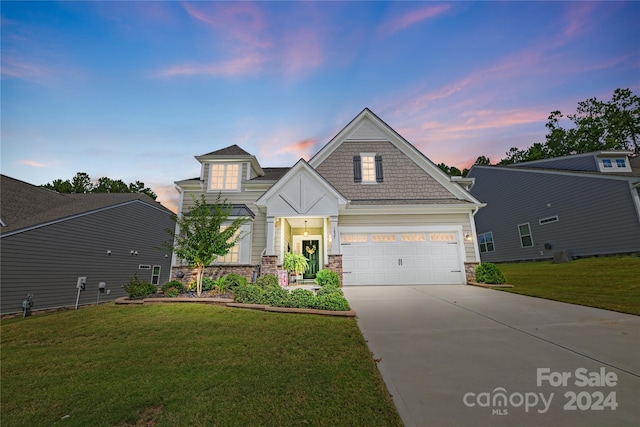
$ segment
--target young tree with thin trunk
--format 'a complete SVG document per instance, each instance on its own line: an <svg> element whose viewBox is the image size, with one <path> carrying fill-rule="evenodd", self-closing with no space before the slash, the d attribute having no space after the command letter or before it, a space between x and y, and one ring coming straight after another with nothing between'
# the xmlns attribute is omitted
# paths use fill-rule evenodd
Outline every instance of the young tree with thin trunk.
<svg viewBox="0 0 640 427"><path fill-rule="evenodd" d="M250 218L243 216L230 219L232 206L218 194L214 203L208 204L203 194L200 199L193 197L194 206L187 212L179 216L173 216L177 226L176 230L166 229L173 239L173 243L165 243L164 246L172 250L177 257L183 260L191 267L197 269L197 295L200 296L202 292L202 280L205 268L215 261L217 257L226 255L246 234L240 231L241 226L247 222Z"/></svg>

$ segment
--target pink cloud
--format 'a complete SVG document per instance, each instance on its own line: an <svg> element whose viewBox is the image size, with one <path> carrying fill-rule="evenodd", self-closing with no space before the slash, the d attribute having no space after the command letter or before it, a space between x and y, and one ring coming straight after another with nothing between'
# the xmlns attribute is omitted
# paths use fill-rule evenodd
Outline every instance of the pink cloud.
<svg viewBox="0 0 640 427"><path fill-rule="evenodd" d="M52 77L53 73L48 67L35 64L15 58L5 54L2 58L2 62L0 70L1 75L14 78L30 81L38 81Z"/></svg>
<svg viewBox="0 0 640 427"><path fill-rule="evenodd" d="M187 64L175 65L159 71L155 74L160 77L192 76L195 75L205 75L217 77L233 77L256 74L261 71L263 65L266 60L263 54L255 53L246 56L216 63L204 64Z"/></svg>
<svg viewBox="0 0 640 427"><path fill-rule="evenodd" d="M33 167L42 168L47 167L47 165L41 162L30 160L21 160L17 162L20 164L25 165Z"/></svg>
<svg viewBox="0 0 640 427"><path fill-rule="evenodd" d="M571 2L569 8L567 15L567 23L564 29L563 35L568 38L572 38L577 36L589 27L591 23L590 16L596 3L588 2Z"/></svg>
<svg viewBox="0 0 640 427"><path fill-rule="evenodd" d="M283 154L287 153L294 154L298 158L303 158L307 161L310 157L310 153L314 146L316 142L314 138L309 138L287 145L282 146L277 152Z"/></svg>
<svg viewBox="0 0 640 427"><path fill-rule="evenodd" d="M284 43L283 65L284 69L287 74L296 74L314 69L323 63L325 59L318 34L310 29L305 29L288 34Z"/></svg>
<svg viewBox="0 0 640 427"><path fill-rule="evenodd" d="M382 34L388 35L407 28L420 22L440 16L451 8L451 5L439 5L437 6L427 6L420 9L414 10L397 17L391 19L383 23L381 27Z"/></svg>
<svg viewBox="0 0 640 427"><path fill-rule="evenodd" d="M222 2L214 2L210 3L183 3L184 10L193 18L205 23L218 30L222 33L248 46L263 49L271 47L272 43L263 32L265 28L265 22L262 10L252 3L246 2L234 2L230 3Z"/></svg>

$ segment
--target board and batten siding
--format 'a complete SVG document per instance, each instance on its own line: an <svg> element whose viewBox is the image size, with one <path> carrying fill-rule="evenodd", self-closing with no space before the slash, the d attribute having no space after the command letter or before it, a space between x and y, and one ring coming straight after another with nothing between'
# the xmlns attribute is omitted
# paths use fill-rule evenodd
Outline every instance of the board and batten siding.
<svg viewBox="0 0 640 427"><path fill-rule="evenodd" d="M99 282L105 282L110 294L100 294L100 302L109 301L127 294L122 287L136 273L141 280L150 281L154 265L161 265L159 284L169 281L171 253L165 249L159 249L162 242L171 239L165 230L175 227L170 212L135 201L69 219L12 235L5 236L0 239L1 267L0 285L1 293L0 309L2 314L22 312L22 302L29 292L33 294L33 310L75 306L77 293L76 285L78 277L87 276L86 290L80 293L79 304L96 304ZM152 266L150 270L139 270L139 264ZM138 255L131 255L131 251L137 251Z"/></svg>
<svg viewBox="0 0 640 427"><path fill-rule="evenodd" d="M406 226L409 228L413 226L436 226L456 228L462 226L462 239L464 243L466 262L479 262L476 258L473 241L468 241L464 240L464 235L468 233L473 235L471 225L468 214L432 214L416 215L404 214L379 216L373 215L345 215L339 216L338 223L340 227L365 226L369 227L374 226Z"/></svg>
<svg viewBox="0 0 640 427"><path fill-rule="evenodd" d="M476 229L478 234L492 231L495 251L481 253L482 262L514 261L552 258L554 252L566 251L573 256L591 256L640 251L640 227L639 214L632 198L628 180L607 178L596 175L592 176L536 172L485 167L474 167L469 175L477 180L471 194L487 204L476 216ZM529 222L534 246L523 248L519 236L518 225ZM540 224L539 220L557 216L559 221ZM551 245L551 249L545 249L545 243Z"/></svg>

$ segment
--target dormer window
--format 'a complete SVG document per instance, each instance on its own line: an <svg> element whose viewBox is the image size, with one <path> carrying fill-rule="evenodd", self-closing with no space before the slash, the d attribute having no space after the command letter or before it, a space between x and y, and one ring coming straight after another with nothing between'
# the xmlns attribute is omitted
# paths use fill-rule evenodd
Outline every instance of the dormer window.
<svg viewBox="0 0 640 427"><path fill-rule="evenodd" d="M620 157L608 156L610 157L602 158L598 159L598 163L599 171L605 173L619 173L632 172L631 167L626 157Z"/></svg>
<svg viewBox="0 0 640 427"><path fill-rule="evenodd" d="M239 164L225 163L214 163L210 165L209 190L216 191L239 191L240 166Z"/></svg>
<svg viewBox="0 0 640 427"><path fill-rule="evenodd" d="M354 164L354 182L361 183L367 183L371 184L383 182L382 156L371 153L362 153L358 156L354 156L353 160Z"/></svg>

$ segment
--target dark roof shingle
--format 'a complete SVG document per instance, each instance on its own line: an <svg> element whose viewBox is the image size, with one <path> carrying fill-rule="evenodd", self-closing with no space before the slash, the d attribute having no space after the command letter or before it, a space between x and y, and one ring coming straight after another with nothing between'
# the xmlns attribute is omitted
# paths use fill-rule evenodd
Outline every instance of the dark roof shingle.
<svg viewBox="0 0 640 427"><path fill-rule="evenodd" d="M139 193L109 193L63 194L27 183L4 175L0 175L0 218L4 224L0 229L0 233L3 234L66 218L72 216L136 200L140 201L159 208L171 213L168 209L145 194Z"/></svg>

